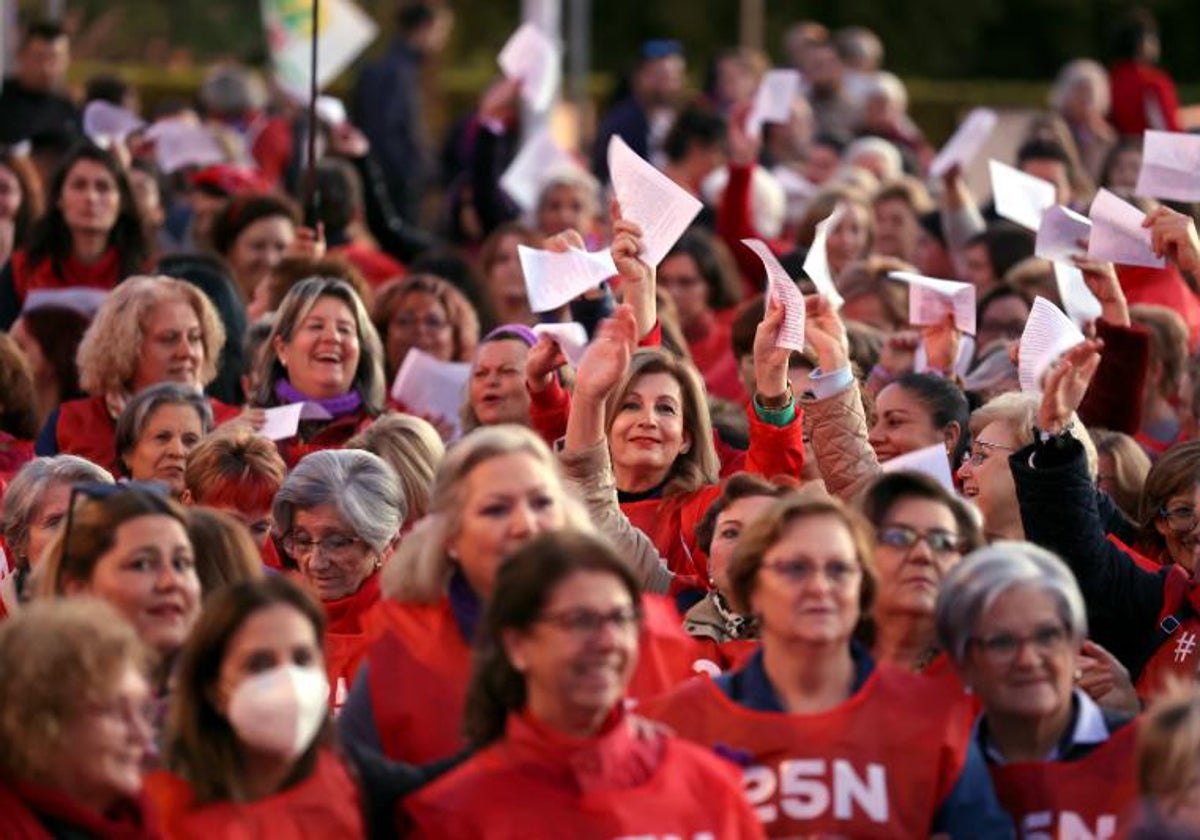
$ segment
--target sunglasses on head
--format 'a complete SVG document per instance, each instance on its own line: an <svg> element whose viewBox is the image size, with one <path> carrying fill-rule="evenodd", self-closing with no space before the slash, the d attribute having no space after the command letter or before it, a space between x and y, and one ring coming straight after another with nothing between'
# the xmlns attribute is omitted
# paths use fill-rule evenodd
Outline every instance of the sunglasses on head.
<svg viewBox="0 0 1200 840"><path fill-rule="evenodd" d="M62 540L62 557L60 569L69 569L69 542L74 520L74 514L78 497L83 497L87 500L94 501L104 500L128 493L146 494L165 501L170 498L169 486L164 483L156 481L129 481L114 483L89 481L76 483L72 487L67 508Z"/></svg>

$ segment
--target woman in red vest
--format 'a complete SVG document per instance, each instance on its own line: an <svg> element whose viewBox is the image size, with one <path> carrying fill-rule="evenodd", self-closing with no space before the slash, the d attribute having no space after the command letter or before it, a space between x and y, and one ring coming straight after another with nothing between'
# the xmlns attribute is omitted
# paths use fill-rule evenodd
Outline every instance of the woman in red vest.
<svg viewBox="0 0 1200 840"><path fill-rule="evenodd" d="M322 603L327 621L324 648L334 710L341 707L365 651L368 637L366 616L380 599L380 571L395 549L407 510L398 480L390 467L377 456L360 450L324 450L308 455L293 469L276 495L273 508L274 532L287 566L298 569L309 590Z"/></svg>
<svg viewBox="0 0 1200 840"><path fill-rule="evenodd" d="M143 761L150 752L153 730L146 711L150 690L147 682L148 654L130 625L110 606L94 598L33 604L0 625L0 743L0 836L10 840L48 840L65 837L85 837L103 840L139 840L160 837L153 815L142 795Z"/></svg>
<svg viewBox="0 0 1200 840"><path fill-rule="evenodd" d="M493 596L487 608L466 703L466 727L470 743L478 750L471 759L406 800L406 809L417 837L451 837L652 836L753 838L763 834L742 796L736 769L694 745L659 732L638 735L625 712L622 700L636 665L641 610L638 586L630 571L603 539L564 529L545 533L525 543L497 572Z"/></svg>
<svg viewBox="0 0 1200 840"><path fill-rule="evenodd" d="M360 298L348 282L339 278L311 277L292 287L278 309L274 324L258 361L257 384L249 402L259 409L306 403L295 435L276 441L281 455L290 468L309 452L343 447L346 441L383 412L386 395L381 344Z"/></svg>
<svg viewBox="0 0 1200 840"><path fill-rule="evenodd" d="M759 616L761 648L741 669L714 679L700 678L640 707L639 711L670 726L677 733L742 764L745 793L769 836L839 835L860 837L927 836L942 832L955 836L1003 837L1010 828L996 801L981 758L970 745L966 695L941 683L876 661L853 637L858 623L870 610L877 583L868 524L835 500L785 497L752 524L742 536L727 573L732 598L743 613Z"/></svg>
<svg viewBox="0 0 1200 840"><path fill-rule="evenodd" d="M533 431L510 425L479 428L457 443L447 454L438 471L428 514L406 537L384 574L385 599L374 613L378 633L357 676L339 721L346 742L396 761L419 764L449 757L464 747L460 724L470 668L470 646L503 559L534 535L546 530L564 527L592 531L586 512L566 493L553 456ZM670 604L658 599L646 600L645 645L633 691L648 696L689 675L694 654ZM638 568L638 579L650 579L650 569ZM656 556L649 561L660 570Z"/></svg>
<svg viewBox="0 0 1200 840"><path fill-rule="evenodd" d="M1014 820L1019 836L1110 837L1123 836L1129 810L1136 801L1135 726L1127 724L1130 716L1103 711L1076 683L1087 626L1083 597L1070 569L1053 554L1030 543L1000 542L972 554L949 573L938 599L936 617L938 638L983 708L972 737L987 761L998 799ZM1126 699L1136 711L1137 699L1131 695Z"/></svg>
<svg viewBox="0 0 1200 840"><path fill-rule="evenodd" d="M161 382L176 382L200 390L216 377L218 360L226 332L212 303L195 286L169 277L131 277L108 294L83 338L78 353L80 385L90 396L65 402L48 417L35 446L38 455L71 454L82 456L106 469L115 470L115 420L130 398L145 388ZM209 402L217 425L237 415L238 409L210 398Z"/></svg>
<svg viewBox="0 0 1200 840"><path fill-rule="evenodd" d="M363 837L364 831L357 788L332 745L334 733L327 706L329 690L323 659L324 615L315 602L282 575L236 584L214 595L181 656L167 734L166 757L170 771L150 774L146 788L160 813L165 838L268 837L286 839L312 837Z"/></svg>
<svg viewBox="0 0 1200 840"><path fill-rule="evenodd" d="M7 330L19 315L29 291L86 287L107 290L115 287L127 277L145 271L150 252L129 183L120 163L113 155L89 141L83 141L70 152L57 169L46 202L46 213L35 226L28 248L16 251L0 275L0 329Z"/></svg>

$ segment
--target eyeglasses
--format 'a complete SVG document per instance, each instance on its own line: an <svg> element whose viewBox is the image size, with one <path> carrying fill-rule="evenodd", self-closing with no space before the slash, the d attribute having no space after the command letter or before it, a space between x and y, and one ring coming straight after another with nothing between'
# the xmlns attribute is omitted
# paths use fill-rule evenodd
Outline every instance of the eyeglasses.
<svg viewBox="0 0 1200 840"><path fill-rule="evenodd" d="M1069 638L1068 630L1062 625L1047 625L1038 629L1030 636L1017 636L1013 634L1003 633L987 637L972 637L968 643L981 649L982 653L994 666L1001 667L1010 665L1018 656L1024 646L1029 643L1040 656L1051 656L1060 653L1066 648Z"/></svg>
<svg viewBox="0 0 1200 840"><path fill-rule="evenodd" d="M69 551L77 497L82 496L89 500L97 501L107 499L127 493L141 493L165 502L169 497L169 488L165 483L154 481L131 481L112 483L91 481L73 484L67 507L63 532L60 572L71 570ZM162 512L166 513L167 509L164 504Z"/></svg>
<svg viewBox="0 0 1200 840"><path fill-rule="evenodd" d="M862 573L858 565L835 560L822 566L803 560L791 560L789 561L775 561L761 564L766 568L786 579L790 583L799 585L808 583L819 574L834 588L842 588L848 586Z"/></svg>
<svg viewBox="0 0 1200 840"><path fill-rule="evenodd" d="M907 526L893 525L882 528L878 533L878 540L881 544L900 549L907 550L915 546L918 541L924 540L932 552L941 554L957 552L961 550L962 540L957 534L941 529L932 529L923 533Z"/></svg>
<svg viewBox="0 0 1200 840"><path fill-rule="evenodd" d="M538 618L539 622L549 623L568 633L577 637L590 637L596 635L605 627L610 625L620 632L631 632L640 625L642 614L640 608L633 606L619 608L603 613L583 608L566 610L555 613L547 613Z"/></svg>
<svg viewBox="0 0 1200 840"><path fill-rule="evenodd" d="M363 542L362 538L341 534L335 534L319 539L315 539L304 533L289 532L282 540L283 546L288 555L295 559L299 559L311 556L320 550L323 555L332 560L342 559L351 554L354 548Z"/></svg>
<svg viewBox="0 0 1200 840"><path fill-rule="evenodd" d="M1179 533L1189 533L1197 527L1198 519L1195 509L1191 507L1179 507L1168 510L1165 506L1159 510L1159 517L1165 520L1172 531Z"/></svg>
<svg viewBox="0 0 1200 840"><path fill-rule="evenodd" d="M400 315L394 319L392 323L396 328L406 332L412 332L422 328L430 332L439 332L449 328L451 324L446 320L433 316L418 318L408 315Z"/></svg>
<svg viewBox="0 0 1200 840"><path fill-rule="evenodd" d="M971 451L964 453L962 461L964 465L968 463L974 467L980 466L987 458L991 450L997 450L1011 452L1015 452L1017 448L980 440L976 440L972 446Z"/></svg>

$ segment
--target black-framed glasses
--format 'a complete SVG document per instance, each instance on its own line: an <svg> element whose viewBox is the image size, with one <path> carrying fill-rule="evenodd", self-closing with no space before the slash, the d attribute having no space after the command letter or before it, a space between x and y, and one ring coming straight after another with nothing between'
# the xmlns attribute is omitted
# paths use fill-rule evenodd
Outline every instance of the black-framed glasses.
<svg viewBox="0 0 1200 840"><path fill-rule="evenodd" d="M1159 517L1165 520L1172 531L1179 533L1188 533L1194 530L1199 522L1195 508L1190 506L1181 506L1168 510L1165 505L1158 512Z"/></svg>
<svg viewBox="0 0 1200 840"><path fill-rule="evenodd" d="M639 606L629 606L614 609L608 612L600 612L584 608L570 609L554 613L547 613L537 618L539 622L549 623L568 633L577 637L592 637L609 625L621 632L629 632L637 629L642 619L642 612Z"/></svg>
<svg viewBox="0 0 1200 840"><path fill-rule="evenodd" d="M911 549L919 540L924 540L932 552L942 554L961 551L962 541L958 534L942 529L932 529L922 532L908 526L898 525L890 525L882 528L878 533L878 542L894 548L906 550Z"/></svg>
<svg viewBox="0 0 1200 840"><path fill-rule="evenodd" d="M62 545L60 569L65 570L70 568L69 548L77 499L81 496L90 501L98 501L108 499L126 493L139 493L146 494L165 501L170 498L170 487L163 482L134 480L113 483L94 481L79 482L72 485L71 492L68 502L62 536Z"/></svg>

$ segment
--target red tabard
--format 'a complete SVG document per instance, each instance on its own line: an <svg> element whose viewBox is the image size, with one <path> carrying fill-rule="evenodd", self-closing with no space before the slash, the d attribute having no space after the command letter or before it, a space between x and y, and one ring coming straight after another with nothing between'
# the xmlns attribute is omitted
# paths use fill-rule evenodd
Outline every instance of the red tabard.
<svg viewBox="0 0 1200 840"><path fill-rule="evenodd" d="M763 837L761 828L739 795L736 769L695 746L673 737L647 745L630 736L623 718L615 729L587 742L544 734L544 727L531 726L510 715L506 737L409 799L405 804L415 823L415 837L445 840L554 838L558 837L697 840L740 840Z"/></svg>
<svg viewBox="0 0 1200 840"><path fill-rule="evenodd" d="M1112 838L1123 836L1138 796L1135 753L1137 723L1130 723L1111 735L1108 741L1081 759L1074 761L1027 762L989 767L995 791L1001 804L1014 820L1019 837L1060 838Z"/></svg>
<svg viewBox="0 0 1200 840"><path fill-rule="evenodd" d="M58 791L37 785L0 780L0 838L7 840L53 840L60 837L85 837L97 840L158 840L162 837L158 817L144 791L139 800L122 803L116 814L106 816L93 811ZM53 820L58 830L52 833L43 820Z"/></svg>
<svg viewBox="0 0 1200 840"><path fill-rule="evenodd" d="M366 653L369 637L364 620L368 611L380 601L379 572L369 576L356 593L341 599L321 602L328 620L325 636L325 656L327 672L330 688L330 707L336 714L344 703L359 665Z"/></svg>
<svg viewBox="0 0 1200 840"><path fill-rule="evenodd" d="M758 641L753 639L719 642L709 638L695 638L696 643L700 646L700 655L693 663L692 669L695 674L706 674L713 676L738 668L748 660L758 649Z"/></svg>
<svg viewBox="0 0 1200 840"><path fill-rule="evenodd" d="M331 753L322 752L311 777L290 789L253 803L218 802L194 808L191 788L183 779L162 770L146 776L146 789L161 815L164 837L168 840L244 840L323 840L327 838L360 838L365 836L357 789L340 760Z"/></svg>
<svg viewBox="0 0 1200 840"><path fill-rule="evenodd" d="M1139 696L1144 702L1150 699L1162 688L1167 675L1190 680L1195 680L1200 669L1200 611L1197 607L1200 600L1200 594L1181 567L1173 566L1167 575L1164 584L1164 604L1159 619L1164 620L1180 611L1186 601L1191 603L1192 609L1175 630L1159 645L1145 665L1136 682L1136 688Z"/></svg>
<svg viewBox="0 0 1200 840"><path fill-rule="evenodd" d="M679 736L744 760L744 793L770 837L833 835L860 838L899 838L928 837L939 806L952 790L962 770L970 737L969 718L957 705L965 702L964 694L947 692L943 683L880 664L855 696L832 710L820 714L798 715L749 710L734 703L707 677L697 678L666 696L640 706L638 712L668 724ZM900 719L904 725L888 725Z"/></svg>

